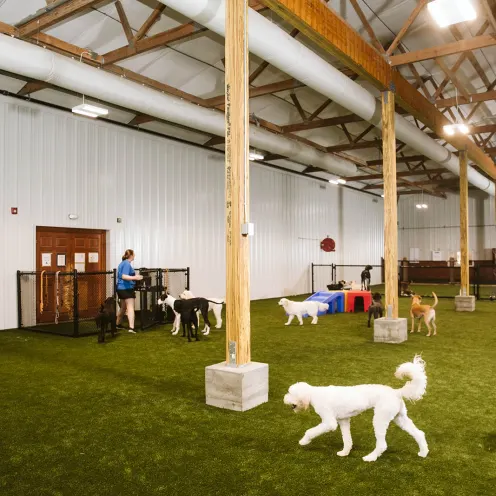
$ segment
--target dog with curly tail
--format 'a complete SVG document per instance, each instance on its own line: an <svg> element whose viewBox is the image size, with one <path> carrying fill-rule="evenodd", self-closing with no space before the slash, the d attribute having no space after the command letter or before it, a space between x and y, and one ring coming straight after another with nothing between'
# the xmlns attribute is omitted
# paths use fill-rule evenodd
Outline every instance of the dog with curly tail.
<svg viewBox="0 0 496 496"><path fill-rule="evenodd" d="M352 448L352 439L350 429L350 419L368 409L374 408L373 424L376 440L376 448L362 460L369 462L375 461L387 450L386 435L391 420L414 438L419 447L418 455L425 458L429 451L424 432L417 428L407 414L407 409L404 400L414 401L421 399L425 393L427 382L425 370L425 363L418 354L411 362L404 363L397 368L395 375L399 380L407 376L410 380L401 388L395 389L385 385L369 384L353 386L337 386L317 387L301 382L292 385L284 398L284 403L292 407L295 413L308 409L310 405L321 418L321 424L306 431L304 436L298 443L303 446L307 445L316 437L328 432L333 431L340 427L344 446L336 455L347 456Z"/></svg>

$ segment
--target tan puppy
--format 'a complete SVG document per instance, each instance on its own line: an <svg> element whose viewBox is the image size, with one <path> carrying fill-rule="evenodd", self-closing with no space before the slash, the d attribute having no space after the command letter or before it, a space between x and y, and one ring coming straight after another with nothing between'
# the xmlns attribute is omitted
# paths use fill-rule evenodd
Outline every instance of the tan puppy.
<svg viewBox="0 0 496 496"><path fill-rule="evenodd" d="M438 302L438 298L434 292L431 292L435 300L434 305L422 305L421 303L422 297L418 295L412 295L412 303L410 313L412 320L412 324L411 333L415 332L414 331L414 323L415 319L419 319L419 324L417 332L420 332L421 326L421 320L422 316L428 329L427 337L431 335L431 328L430 324L432 324L434 331L433 335L436 335L437 329L436 330L435 317L436 317L434 308L435 308Z"/></svg>

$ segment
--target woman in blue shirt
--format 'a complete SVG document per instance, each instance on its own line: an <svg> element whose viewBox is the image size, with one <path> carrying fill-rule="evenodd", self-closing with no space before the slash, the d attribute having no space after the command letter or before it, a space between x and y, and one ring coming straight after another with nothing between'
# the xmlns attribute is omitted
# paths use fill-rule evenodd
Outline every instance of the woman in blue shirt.
<svg viewBox="0 0 496 496"><path fill-rule="evenodd" d="M134 259L134 251L128 248L122 258L122 261L119 265L117 271L117 294L119 298L119 303L120 309L116 319L116 324L118 328L123 328L120 323L127 311L127 315L129 323L129 333L135 333L134 327L135 319L135 281L143 279L142 275L136 275L131 263Z"/></svg>

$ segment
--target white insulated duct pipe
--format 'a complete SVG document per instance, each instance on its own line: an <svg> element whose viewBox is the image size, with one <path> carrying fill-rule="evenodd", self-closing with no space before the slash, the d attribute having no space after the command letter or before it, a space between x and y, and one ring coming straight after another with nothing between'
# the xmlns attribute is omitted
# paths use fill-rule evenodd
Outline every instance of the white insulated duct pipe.
<svg viewBox="0 0 496 496"><path fill-rule="evenodd" d="M291 76L376 126L381 128L381 111L380 104L371 93L353 81L269 20L253 10L249 8L249 51ZM400 115L396 113L396 137L421 154L459 175L458 158ZM160 2L222 36L225 36L225 0L160 0ZM493 196L495 195L494 183L469 166L468 179L471 184Z"/></svg>
<svg viewBox="0 0 496 496"><path fill-rule="evenodd" d="M219 136L225 136L225 123L224 114L216 110L202 107L181 99L138 84L134 82L26 42L0 34L0 69L45 82L133 110L138 112ZM350 162L337 156L321 152L310 146L251 125L250 130L250 145L268 152L286 157L300 163L321 168L326 171L339 176L348 176L357 174L357 167Z"/></svg>

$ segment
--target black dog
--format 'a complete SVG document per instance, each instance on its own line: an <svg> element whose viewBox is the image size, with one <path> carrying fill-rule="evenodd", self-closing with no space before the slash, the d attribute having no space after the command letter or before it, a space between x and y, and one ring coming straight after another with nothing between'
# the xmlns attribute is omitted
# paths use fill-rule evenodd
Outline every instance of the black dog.
<svg viewBox="0 0 496 496"><path fill-rule="evenodd" d="M95 319L96 324L99 331L98 336L98 343L105 343L105 336L109 326L111 331L112 337L114 337L116 333L116 306L115 301L113 297L108 297L101 306L98 314Z"/></svg>
<svg viewBox="0 0 496 496"><path fill-rule="evenodd" d="M368 310L368 326L370 329L371 319L372 314L374 318L374 320L380 317L382 318L383 316L383 307L381 299L381 294L377 292L373 294L372 299L373 300Z"/></svg>
<svg viewBox="0 0 496 496"><path fill-rule="evenodd" d="M204 334L208 335L210 331L210 322L208 318L209 301L204 298L194 298L186 300L176 299L170 295L166 292L162 294L158 302L159 306L165 303L171 307L180 317L183 329L183 337L186 335L186 326L188 330L188 341L190 341L193 336L192 325L195 329L195 338L198 342L198 323L197 312L199 311L201 314L205 323L205 330Z"/></svg>
<svg viewBox="0 0 496 496"><path fill-rule="evenodd" d="M361 272L361 289L367 291L369 291L371 278L370 271L374 268L370 265L366 265L365 269Z"/></svg>

